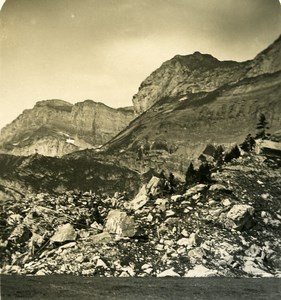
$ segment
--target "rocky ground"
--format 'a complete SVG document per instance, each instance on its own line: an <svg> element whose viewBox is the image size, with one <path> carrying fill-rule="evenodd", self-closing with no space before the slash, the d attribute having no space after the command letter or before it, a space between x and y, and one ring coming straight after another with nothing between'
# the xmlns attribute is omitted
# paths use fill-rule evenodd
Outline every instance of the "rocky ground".
<svg viewBox="0 0 281 300"><path fill-rule="evenodd" d="M279 156L250 153L243 153L243 155L212 169L211 178L204 183L198 182L185 186L178 184L165 190L165 185L172 182L162 176L153 178L142 187L134 199L128 198L125 193L112 196L70 191L61 195L42 194L28 195L17 201L1 201L1 274L25 274L32 275L67 274L88 276L143 277L151 276L160 277L207 277L211 276L244 277L281 277L281 229L281 210L280 197L281 193L280 160Z"/></svg>

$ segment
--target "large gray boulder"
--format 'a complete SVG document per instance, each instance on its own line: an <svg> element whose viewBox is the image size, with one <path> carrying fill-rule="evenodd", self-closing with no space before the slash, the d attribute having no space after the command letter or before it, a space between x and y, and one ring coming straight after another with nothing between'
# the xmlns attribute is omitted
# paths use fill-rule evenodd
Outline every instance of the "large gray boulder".
<svg viewBox="0 0 281 300"><path fill-rule="evenodd" d="M244 228L249 226L251 222L253 214L254 214L254 209L252 206L244 204L235 204L230 210L227 214L226 226L237 230L241 230Z"/></svg>
<svg viewBox="0 0 281 300"><path fill-rule="evenodd" d="M105 229L110 233L112 233L121 236L127 237L131 237L135 235L136 231L136 224L133 217L128 216L126 213L119 210L112 210L108 213L107 220L105 225Z"/></svg>
<svg viewBox="0 0 281 300"><path fill-rule="evenodd" d="M135 210L137 210L144 206L148 201L149 199L149 195L150 195L154 196L158 194L160 190L159 191L159 186L161 179L157 177L153 176L148 183L143 185L139 191L139 192L131 202L129 203L128 208Z"/></svg>
<svg viewBox="0 0 281 300"><path fill-rule="evenodd" d="M58 242L60 243L68 241L75 241L77 237L77 234L75 230L71 224L70 223L66 223L68 224L59 225L56 231L52 237L50 238L51 242Z"/></svg>

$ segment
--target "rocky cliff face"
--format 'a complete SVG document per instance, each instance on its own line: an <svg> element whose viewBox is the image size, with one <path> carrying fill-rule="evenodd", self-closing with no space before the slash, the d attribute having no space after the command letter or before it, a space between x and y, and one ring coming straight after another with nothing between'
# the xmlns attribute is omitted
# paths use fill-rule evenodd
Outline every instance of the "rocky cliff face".
<svg viewBox="0 0 281 300"><path fill-rule="evenodd" d="M82 149L91 148L102 145L113 137L126 126L133 119L133 112L131 108L115 109L106 106L106 105L89 100L73 105L65 101L59 100L47 100L38 102L33 109L26 110L13 122L2 129L0 139L0 151L18 155L28 155L36 153L51 156L59 156Z"/></svg>
<svg viewBox="0 0 281 300"><path fill-rule="evenodd" d="M274 73L281 69L280 59L281 53L280 47L281 39L280 37L272 45L262 52L253 60L240 63L232 61L220 61L210 55L197 52L191 55L183 56L178 55L162 64L160 68L155 71L141 83L138 93L133 97L133 101L136 113L140 114L150 108L158 101L164 97L179 97L188 93L207 92L213 91L226 84L237 82L246 77L251 77L267 73Z"/></svg>
<svg viewBox="0 0 281 300"><path fill-rule="evenodd" d="M222 143L226 144L241 143L249 133L255 135L260 113L264 114L268 123L268 132L274 135L281 127L281 108L280 104L281 90L281 71L241 81L231 86L224 87L210 93L189 94L185 97L165 97L159 101L151 108L134 120L130 125L107 144L104 148L107 152L118 156L120 161L126 165L142 171L148 171L152 166L158 170L167 168L177 171L185 172L190 160L196 158L208 143Z"/></svg>
<svg viewBox="0 0 281 300"><path fill-rule="evenodd" d="M253 61L251 61L251 67L248 73L247 72L247 77L251 77L267 73L272 73L277 72L281 70L281 59L280 61L281 53L281 35L275 42L266 49L257 55Z"/></svg>
<svg viewBox="0 0 281 300"><path fill-rule="evenodd" d="M281 74L279 61L281 45L280 38L253 60L243 63L229 62L220 62L211 56L197 53L184 57L176 57L165 63L142 83L139 93L134 98L135 109L139 113L143 112L128 127L109 142L104 148L109 153L119 156L119 161L141 171L146 171L153 167L159 170L167 167L176 171L184 171L191 160L198 156L208 143L241 143L249 133L255 135L260 113L264 114L269 127L267 131L273 135L281 129L281 108L280 104L281 90Z"/></svg>
<svg viewBox="0 0 281 300"><path fill-rule="evenodd" d="M71 121L76 131L76 134L83 139L88 142L95 145L102 145L113 137L128 125L133 118L133 110L130 108L122 108L116 109L110 108L105 105L101 103L95 103L90 100L88 100L81 103L77 103L73 108L71 112Z"/></svg>

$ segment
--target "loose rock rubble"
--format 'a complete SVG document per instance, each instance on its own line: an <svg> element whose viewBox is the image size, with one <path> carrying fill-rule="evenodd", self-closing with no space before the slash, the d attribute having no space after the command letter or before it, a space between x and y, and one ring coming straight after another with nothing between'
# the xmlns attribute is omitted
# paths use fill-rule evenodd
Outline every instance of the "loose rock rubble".
<svg viewBox="0 0 281 300"><path fill-rule="evenodd" d="M151 181L142 187L134 199L127 198L125 194L116 193L112 196L70 191L61 195L39 194L26 196L16 202L8 201L1 201L1 274L29 274L36 275L59 274L70 274L88 276L111 276L122 277L137 276L141 277L152 276L162 277L167 276L185 277L228 276L266 277L281 276L281 247L280 237L281 213L280 198L281 192L280 169L269 167L265 159L252 153L233 160L214 172L209 183L196 183L183 190L179 189L165 194L161 189L163 178L152 177Z"/></svg>

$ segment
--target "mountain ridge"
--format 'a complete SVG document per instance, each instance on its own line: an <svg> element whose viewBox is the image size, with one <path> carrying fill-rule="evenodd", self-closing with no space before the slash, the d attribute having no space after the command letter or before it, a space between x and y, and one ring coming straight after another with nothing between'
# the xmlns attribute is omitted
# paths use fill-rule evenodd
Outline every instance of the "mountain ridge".
<svg viewBox="0 0 281 300"><path fill-rule="evenodd" d="M29 155L37 152L41 154L52 156L60 156L81 149L96 147L104 143L114 136L130 122L134 115L132 108L128 107L114 109L100 102L96 102L92 100L87 100L73 104L63 100L56 99L38 101L32 109L27 109L12 122L6 126L1 130L0 141L0 150L5 153L9 153L19 155Z"/></svg>
<svg viewBox="0 0 281 300"><path fill-rule="evenodd" d="M178 96L190 92L192 93L202 91L210 92L225 84L241 80L246 77L252 77L260 75L264 73L273 73L281 69L280 59L277 58L281 56L281 36L279 36L271 45L257 55L251 60L240 62L229 60L221 61L209 54L202 54L197 51L189 55L177 55L165 62L157 69L150 74L141 84L137 93L134 95L132 100L134 104L136 114L140 114L147 110L156 102L160 99L166 96Z"/></svg>
<svg viewBox="0 0 281 300"><path fill-rule="evenodd" d="M198 156L208 144L219 143L226 144L241 143L249 133L254 136L256 132L256 127L261 113L265 115L269 127L267 131L273 135L281 129L281 107L280 103L281 91L280 85L281 81L281 71L271 74L265 74L250 78L246 78L236 83L229 84L209 93L190 93L186 96L164 97L157 102L150 108L130 123L130 125L105 145L102 149L111 155L117 155L119 160L128 166L146 171L153 166L159 170L167 168L171 170L183 172L190 162ZM140 160L138 160L138 153L143 153Z"/></svg>

